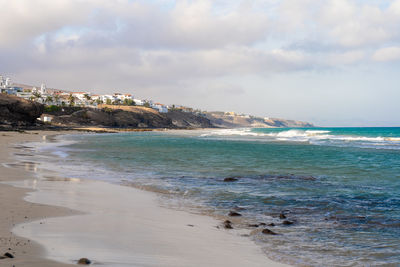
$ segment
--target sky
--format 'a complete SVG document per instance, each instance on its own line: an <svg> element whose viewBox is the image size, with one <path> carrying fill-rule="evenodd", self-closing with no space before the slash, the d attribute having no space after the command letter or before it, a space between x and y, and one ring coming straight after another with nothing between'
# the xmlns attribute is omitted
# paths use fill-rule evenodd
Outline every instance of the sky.
<svg viewBox="0 0 400 267"><path fill-rule="evenodd" d="M132 93L136 98L150 99L167 104L178 104L211 111L219 110L256 115L308 121L320 126L400 126L400 0L197 0L19 0L0 0L1 19L0 26L0 74L10 76L14 81L34 85L45 83L49 87L77 91L85 90L94 93Z"/></svg>

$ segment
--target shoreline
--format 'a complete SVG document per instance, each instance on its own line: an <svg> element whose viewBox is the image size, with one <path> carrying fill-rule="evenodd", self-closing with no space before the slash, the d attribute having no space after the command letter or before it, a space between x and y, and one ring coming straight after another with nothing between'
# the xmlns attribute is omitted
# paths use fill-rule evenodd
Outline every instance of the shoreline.
<svg viewBox="0 0 400 267"><path fill-rule="evenodd" d="M36 229L45 228L49 225L62 225L57 231L77 221L83 225L94 221L93 216L100 216L103 221L108 216L102 217L94 211L82 209L83 205L102 201L98 196L86 201L78 198L73 199L80 204L75 206L70 203L62 203L59 197L63 194L62 189L69 188L69 192L89 193L95 187L97 191L102 190L103 194L115 193L99 207L103 209L113 200L115 209L122 203L117 201L115 195L124 195L125 199L130 199L133 206L126 207L125 213L128 211L136 215L131 218L135 227L128 227L125 232L133 231L137 236L144 232L149 234L140 236L140 243L137 238L133 245L130 239L123 241L134 247L132 254L136 254L135 264L140 266L240 266L288 266L268 259L258 246L247 238L235 235L214 227L221 222L207 216L191 214L187 212L178 211L162 207L157 202L157 196L153 193L137 189L90 180L73 183L66 179L59 181L41 181L35 185L38 191L29 191L17 188L27 194L26 199L44 204L51 203L60 206L66 206L69 213L64 211L59 214L51 213L41 216L44 224L39 224L35 221L26 224L24 219L16 223L23 223L15 228L20 233L26 228ZM68 215L75 214L70 210L79 210L87 215L57 218L52 216ZM18 180L12 184L27 187L33 187L28 181L22 182ZM87 230L78 234L81 230L75 229L67 235L88 235ZM55 191L60 194L46 199L45 195ZM50 135L68 134L72 132L51 132ZM108 227L114 227L117 222L108 222ZM94 253L94 261L102 264L102 260L98 260ZM45 261L44 253L37 259ZM36 141L45 133L38 133ZM39 205L26 202L21 199L21 201L30 205ZM71 257L66 263L74 263ZM152 250L157 250L159 254L154 254ZM166 245L173 248L165 250ZM3 189L5 185L1 183L0 188ZM18 141L29 141L22 138ZM159 257L158 261L150 260ZM58 248L63 250L63 244ZM2 174L1 181L5 181ZM16 168L7 168L12 171ZM96 238L95 234L90 238ZM135 242L139 242L139 248ZM88 257L86 254L80 257ZM64 208L54 207L61 210ZM141 204L136 205L139 200ZM54 264L48 266L59 266ZM154 236L155 232L159 236ZM80 259L75 256L75 260ZM14 135L23 135L18 133ZM42 264L38 266L46 266Z"/></svg>
<svg viewBox="0 0 400 267"><path fill-rule="evenodd" d="M21 166L20 168L8 168L3 164L16 162L12 154L19 152L21 144L28 141L37 141L41 139L44 134L50 134L55 132L37 131L28 133L12 132L0 132L0 148L1 152L0 157L0 195L0 209L2 214L0 222L0 256L7 252L11 253L16 258L10 259L0 259L0 266L23 266L66 267L71 265L57 262L45 258L45 248L35 241L15 235L12 231L13 227L18 224L49 217L66 216L74 212L65 208L26 202L23 198L32 190L20 188L5 184L6 181L22 181L28 179L33 179L33 174L29 170L29 165L25 165L26 169Z"/></svg>

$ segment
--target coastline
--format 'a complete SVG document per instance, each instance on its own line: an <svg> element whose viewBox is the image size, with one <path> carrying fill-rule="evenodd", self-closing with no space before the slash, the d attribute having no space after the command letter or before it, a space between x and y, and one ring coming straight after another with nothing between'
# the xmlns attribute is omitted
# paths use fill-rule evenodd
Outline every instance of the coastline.
<svg viewBox="0 0 400 267"><path fill-rule="evenodd" d="M22 172L18 179L7 179L8 176L1 175L1 181L10 181L19 188L13 187L1 183L0 188L5 191L11 188L15 191L20 191L19 197L13 196L19 203L9 210L9 212L20 212L20 206L38 206L43 209L47 209L48 213L38 215L33 208L29 217L29 221L23 217L19 220L12 223L1 225L2 229L11 227L15 224L19 224L14 230L19 233L28 236L28 228L39 234L47 231L46 227L53 227L53 231L59 231L64 228L64 235L58 232L64 244L55 244L54 240L40 241L41 244L45 243L46 251L38 245L34 244L36 256L36 262L29 262L28 266L69 266L63 264L57 265L43 258L49 256L49 246L53 246L57 255L57 249L64 249L63 253L68 254L66 243L74 246L73 240L62 239L67 237L72 233L81 243L82 257L88 257L89 251L85 251L85 242L94 242L99 236L84 226L95 221L105 223L92 228L105 232L119 229L124 229L121 236L131 236L118 245L126 244L118 250L112 251L116 255L125 250L131 253L126 254L124 260L129 260L132 265L139 266L288 266L270 260L263 254L260 248L246 237L236 236L216 227L220 222L211 217L191 214L162 207L158 204L156 194L137 189L90 180L72 182L67 179L41 181L35 184L36 191L27 191L32 187L32 175L15 168L1 167L7 169L9 173ZM9 144L40 140L43 135L63 134L63 132L41 133L24 138L28 134L13 133L7 132L11 137L7 141L2 137L2 151L7 151L9 155L15 151L11 148L5 149ZM15 249L16 259L6 260L12 262L21 261L21 266L32 257L32 253L22 253ZM61 261L71 263L80 258L72 253ZM104 240L115 247L118 243L113 243L117 237L112 240L107 236L100 236ZM77 214L71 210L79 210L87 215L63 217L54 217ZM114 228L125 215L129 222ZM130 266L117 260L109 266ZM103 259L96 259L100 254L93 253L93 260L101 264ZM3 153L2 162L13 161ZM109 216L119 220L105 222ZM66 229L72 225L81 225L81 227ZM20 199L26 194L28 203ZM50 203L58 207L48 206L44 204ZM105 211L110 211L114 216L110 216ZM28 182L23 182L27 177L31 178ZM31 204L31 201L38 203L43 204ZM70 192L74 192L72 200ZM40 217L42 224L37 222ZM97 203L95 208L91 203Z"/></svg>

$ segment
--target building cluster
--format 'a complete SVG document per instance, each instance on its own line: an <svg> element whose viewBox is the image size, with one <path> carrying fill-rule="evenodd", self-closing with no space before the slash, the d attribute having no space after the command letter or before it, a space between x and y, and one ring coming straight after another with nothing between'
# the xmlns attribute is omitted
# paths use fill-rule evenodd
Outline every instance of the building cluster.
<svg viewBox="0 0 400 267"><path fill-rule="evenodd" d="M1 75L0 76L0 89L1 93L11 94L15 94L23 91L23 88L15 86L13 86L13 84L10 78L8 77L6 78Z"/></svg>
<svg viewBox="0 0 400 267"><path fill-rule="evenodd" d="M76 106L96 108L100 105L104 104L113 105L133 105L150 107L162 113L168 112L169 107L160 103L154 103L150 100L135 99L132 94L123 94L119 93L99 95L88 92L71 92L52 89L48 89L44 83L39 87L41 88L26 86L21 87L17 86L14 86L10 78L5 78L0 75L0 85L1 93L13 95L29 100L38 102L46 105L67 106Z"/></svg>

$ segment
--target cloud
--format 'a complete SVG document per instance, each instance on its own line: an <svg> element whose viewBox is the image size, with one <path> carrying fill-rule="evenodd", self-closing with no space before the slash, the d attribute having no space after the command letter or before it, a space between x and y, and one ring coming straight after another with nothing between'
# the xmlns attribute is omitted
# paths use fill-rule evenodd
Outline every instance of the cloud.
<svg viewBox="0 0 400 267"><path fill-rule="evenodd" d="M28 44L34 44L36 49L43 54L53 51L67 51L91 49L106 49L135 48L145 54L152 50L184 51L221 50L229 50L237 46L241 51L258 49L262 53L275 53L280 50L291 51L293 63L298 64L299 54L315 54L318 58L320 53L348 55L352 51L379 49L383 43L396 42L400 36L400 1L393 1L386 7L378 6L369 1L359 2L348 0L323 0L319 1L305 0L267 0L231 2L222 0L216 1L207 0L199 1L149 1L139 0L135 1L121 0L116 1L94 0L80 0L40 1L18 0L12 1L0 0L3 7L7 10L5 20L13 22L0 25L0 47L11 49L19 46L24 50Z"/></svg>
<svg viewBox="0 0 400 267"><path fill-rule="evenodd" d="M327 55L327 57L326 61L330 63L332 66L343 65L347 65L359 62L365 59L366 55L366 53L362 50L352 50L348 51L339 53L332 53Z"/></svg>
<svg viewBox="0 0 400 267"><path fill-rule="evenodd" d="M222 47L232 45L250 45L264 40L268 33L269 23L267 15L254 9L252 4L244 3L238 6L233 6L219 13L215 9L211 0L197 1L179 1L170 8L164 8L159 2L139 1L85 1L81 0L63 1L53 1L58 4L47 5L45 0L39 3L23 0L5 1L3 7L9 11L7 19L17 21L9 26L3 25L0 29L1 35L7 37L0 40L3 45L14 45L22 42L35 40L44 36L50 39L61 41L67 39L71 39L69 44L94 46L98 45L111 46L133 46L145 49L197 49ZM73 38L69 38L69 33Z"/></svg>
<svg viewBox="0 0 400 267"><path fill-rule="evenodd" d="M52 31L58 30L66 26L78 26L85 22L91 11L91 6L87 1L79 0L63 0L53 1L39 0L35 1L19 0L10 1L6 0L0 0L0 4L2 11L0 27L0 47L6 47L18 45L19 43L31 42L42 35Z"/></svg>
<svg viewBox="0 0 400 267"><path fill-rule="evenodd" d="M347 0L326 0L321 8L320 12L317 18L318 25L321 29L321 31L326 30L326 37L339 45L346 47L363 47L373 45L378 45L384 42L393 41L400 37L400 18L398 14L399 1L393 1L392 4L385 8L372 4L366 1L361 4L355 1Z"/></svg>
<svg viewBox="0 0 400 267"><path fill-rule="evenodd" d="M285 75L289 73L330 70L341 67L373 64L377 61L383 62L397 60L399 56L397 45L400 39L400 0L386 1L387 5L377 4L377 1L335 0L257 0L251 1L205 0L117 0L113 1L101 0L12 0L0 0L0 6L5 10L0 27L0 72L10 73L21 81L32 82L47 81L55 87L107 90L121 88L143 90L143 96L148 90L166 98L173 87L175 91L184 90L191 84L221 84L225 86L212 86L216 90L227 91L221 88L235 88L227 78L253 75L265 79L278 73Z"/></svg>
<svg viewBox="0 0 400 267"><path fill-rule="evenodd" d="M400 60L400 47L396 47L395 46L391 47L388 47L382 48L376 51L372 56L373 60L383 62L391 61L395 61Z"/></svg>
<svg viewBox="0 0 400 267"><path fill-rule="evenodd" d="M302 70L309 67L310 61L309 57L297 51L290 51L279 49L271 51L263 51L258 49L241 47L232 47L224 49L208 49L187 51L183 50L151 50L145 51L132 47L121 47L117 49L105 47L90 48L81 46L58 49L48 49L45 53L47 59L43 61L43 54L39 49L28 58L31 65L21 69L20 63L27 59L22 55L14 57L16 70L22 71L26 69L25 75L31 73L29 77L41 76L40 73L46 74L46 79L57 85L57 80L66 81L71 85L78 86L82 79L81 76L85 76L84 84L89 87L104 89L109 88L110 84L121 87L128 81L130 85L137 87L146 86L177 85L181 82L220 78L235 75L247 75L251 74L268 75L275 72ZM65 79L66 73L72 73L70 79ZM78 72L80 79L72 79Z"/></svg>

